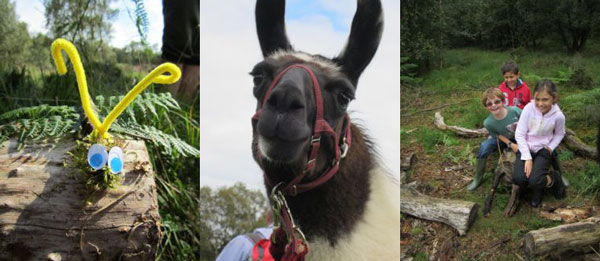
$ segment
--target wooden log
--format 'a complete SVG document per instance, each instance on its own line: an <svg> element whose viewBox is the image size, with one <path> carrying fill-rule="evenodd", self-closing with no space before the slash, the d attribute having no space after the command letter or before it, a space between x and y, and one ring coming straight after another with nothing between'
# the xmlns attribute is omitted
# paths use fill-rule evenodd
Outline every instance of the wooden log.
<svg viewBox="0 0 600 261"><path fill-rule="evenodd" d="M478 129L474 129L476 130L461 127L452 125L446 125L444 122L444 118L442 117L440 112L439 111L435 113L435 120L434 122L436 126L440 129L445 130L449 130L454 132L458 135L468 138L485 137L489 135L488 131L484 128Z"/></svg>
<svg viewBox="0 0 600 261"><path fill-rule="evenodd" d="M436 198L421 194L412 188L407 186L401 186L401 212L418 218L445 223L446 224L456 229L461 236L465 234L476 218L479 205L476 203L467 201Z"/></svg>
<svg viewBox="0 0 600 261"><path fill-rule="evenodd" d="M408 155L401 157L401 170L404 171L410 170L416 163L417 159L416 155L413 151L413 153L409 153Z"/></svg>
<svg viewBox="0 0 600 261"><path fill-rule="evenodd" d="M597 149L592 146L589 146L584 143L576 136L575 132L567 128L565 135L561 143L562 144L574 152L580 155L594 160L598 159L598 153ZM440 129L444 130L448 130L454 132L458 135L468 138L485 137L489 135L488 131L484 128L478 129L470 129L457 126L449 126L444 123L444 118L442 117L440 112L435 112L435 119L434 124Z"/></svg>
<svg viewBox="0 0 600 261"><path fill-rule="evenodd" d="M142 141L126 140L123 149L125 153L124 177L121 185L117 189L107 191L98 196L91 206L84 206L83 185L74 179L63 165L63 160L68 157L67 152L74 148L75 144L74 140L63 139L52 143L27 143L21 151L16 151L16 140L8 140L0 150L0 260L118 260L153 260L157 246L161 239L160 220L152 168L145 145Z"/></svg>
<svg viewBox="0 0 600 261"><path fill-rule="evenodd" d="M584 143L575 135L574 131L570 130L571 129L566 129L566 133L564 138L563 139L562 143L563 143L571 150L585 157L589 158L596 159L598 155L597 148L592 147L594 146L589 146Z"/></svg>
<svg viewBox="0 0 600 261"><path fill-rule="evenodd" d="M580 222L531 231L524 236L525 252L528 256L532 257L551 254L552 255L559 255L565 252L582 252L591 251L590 246L597 246L600 242L600 217L593 217Z"/></svg>

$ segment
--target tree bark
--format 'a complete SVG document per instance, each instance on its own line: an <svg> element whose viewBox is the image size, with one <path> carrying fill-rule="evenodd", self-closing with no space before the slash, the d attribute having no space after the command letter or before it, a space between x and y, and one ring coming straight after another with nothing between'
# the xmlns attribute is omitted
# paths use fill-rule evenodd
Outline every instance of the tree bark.
<svg viewBox="0 0 600 261"><path fill-rule="evenodd" d="M550 254L553 255L559 255L568 251L576 253L579 252L587 252L591 251L591 246L597 247L600 242L600 217L593 217L580 222L557 226L557 227L541 229L528 232L524 238L525 252L528 256L532 257Z"/></svg>
<svg viewBox="0 0 600 261"><path fill-rule="evenodd" d="M401 212L407 214L423 219L445 223L458 231L459 235L464 235L472 224L477 216L478 204L473 202L459 200L455 200L436 198L419 193L412 188L405 186L401 186Z"/></svg>
<svg viewBox="0 0 600 261"><path fill-rule="evenodd" d="M63 166L63 161L68 157L67 152L73 149L75 145L74 140L63 139L53 143L36 143L26 144L21 152L16 150L16 140L7 140L0 149L0 260L80 260L84 259L105 260L153 260L161 235L159 226L160 222L153 171L145 145L142 141L127 140L123 148L125 155L124 175L120 186L98 195L91 206L83 206L83 184L72 177L70 171Z"/></svg>

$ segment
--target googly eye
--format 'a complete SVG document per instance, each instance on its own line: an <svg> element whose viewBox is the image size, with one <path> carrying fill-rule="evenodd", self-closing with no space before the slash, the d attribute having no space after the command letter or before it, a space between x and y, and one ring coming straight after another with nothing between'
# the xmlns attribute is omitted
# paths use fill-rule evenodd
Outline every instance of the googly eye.
<svg viewBox="0 0 600 261"><path fill-rule="evenodd" d="M109 168L112 174L117 174L121 172L123 168L124 162L123 152L121 148L117 147L112 147L108 155Z"/></svg>
<svg viewBox="0 0 600 261"><path fill-rule="evenodd" d="M106 150L106 149L103 145L99 144L93 144L88 151L88 153L87 157L89 165L95 170L96 170L100 169L106 165L108 156Z"/></svg>

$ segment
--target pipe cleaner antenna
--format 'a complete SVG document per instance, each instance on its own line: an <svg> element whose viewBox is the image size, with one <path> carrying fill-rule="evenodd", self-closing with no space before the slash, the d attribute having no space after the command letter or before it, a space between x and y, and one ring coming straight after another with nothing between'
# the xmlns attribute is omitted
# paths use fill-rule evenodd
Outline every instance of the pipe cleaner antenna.
<svg viewBox="0 0 600 261"><path fill-rule="evenodd" d="M65 39L59 38L53 42L51 49L52 51L52 56L54 60L59 74L64 75L67 71L65 62L60 51L64 50L72 62L76 76L79 92L84 112L94 127L94 130L91 135L92 138L97 137L103 139L109 139L108 130L113 122L140 93L152 83L169 84L176 82L181 76L180 70L174 63L164 63L158 66L146 76L131 90L127 94L115 107L108 115L105 120L101 123L92 109L84 70L77 50L73 44Z"/></svg>

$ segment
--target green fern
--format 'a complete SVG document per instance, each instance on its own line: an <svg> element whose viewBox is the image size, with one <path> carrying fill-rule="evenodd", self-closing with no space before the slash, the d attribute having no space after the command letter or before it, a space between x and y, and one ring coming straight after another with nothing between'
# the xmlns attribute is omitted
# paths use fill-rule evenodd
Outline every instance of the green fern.
<svg viewBox="0 0 600 261"><path fill-rule="evenodd" d="M17 149L21 148L25 139L38 140L48 138L56 138L64 136L75 131L74 127L78 121L79 115L73 107L63 106L40 105L40 106L22 108L7 112L0 116L0 144L14 136L19 135Z"/></svg>
<svg viewBox="0 0 600 261"><path fill-rule="evenodd" d="M135 21L136 27L141 38L143 44L146 44L147 34L148 34L149 22L147 13L144 7L143 0L132 0L135 4L136 5L135 10Z"/></svg>
<svg viewBox="0 0 600 261"><path fill-rule="evenodd" d="M169 93L145 93L136 98L130 106L118 118L111 127L110 132L120 133L124 135L151 141L161 152L174 157L185 156L199 157L199 150L181 140L173 130L172 122L170 118L174 116L182 119L184 123L197 125L197 122L192 122L183 116L184 114L177 102ZM62 137L79 131L81 127L79 123L80 114L76 112L76 107L41 105L13 110L0 115L0 144L14 136L18 136L19 150L26 139L37 140ZM96 96L95 103L99 115L107 116L124 96L113 96L106 98L102 96ZM172 134L166 133L170 129Z"/></svg>
<svg viewBox="0 0 600 261"><path fill-rule="evenodd" d="M115 124L111 127L112 132L120 133L126 135L144 139L152 141L155 146L159 147L164 154L175 156L174 153L178 153L179 155L184 157L188 156L199 157L200 151L186 143L186 142L178 138L168 134L166 134L160 130L152 126L140 125L133 123L123 124L125 125Z"/></svg>

